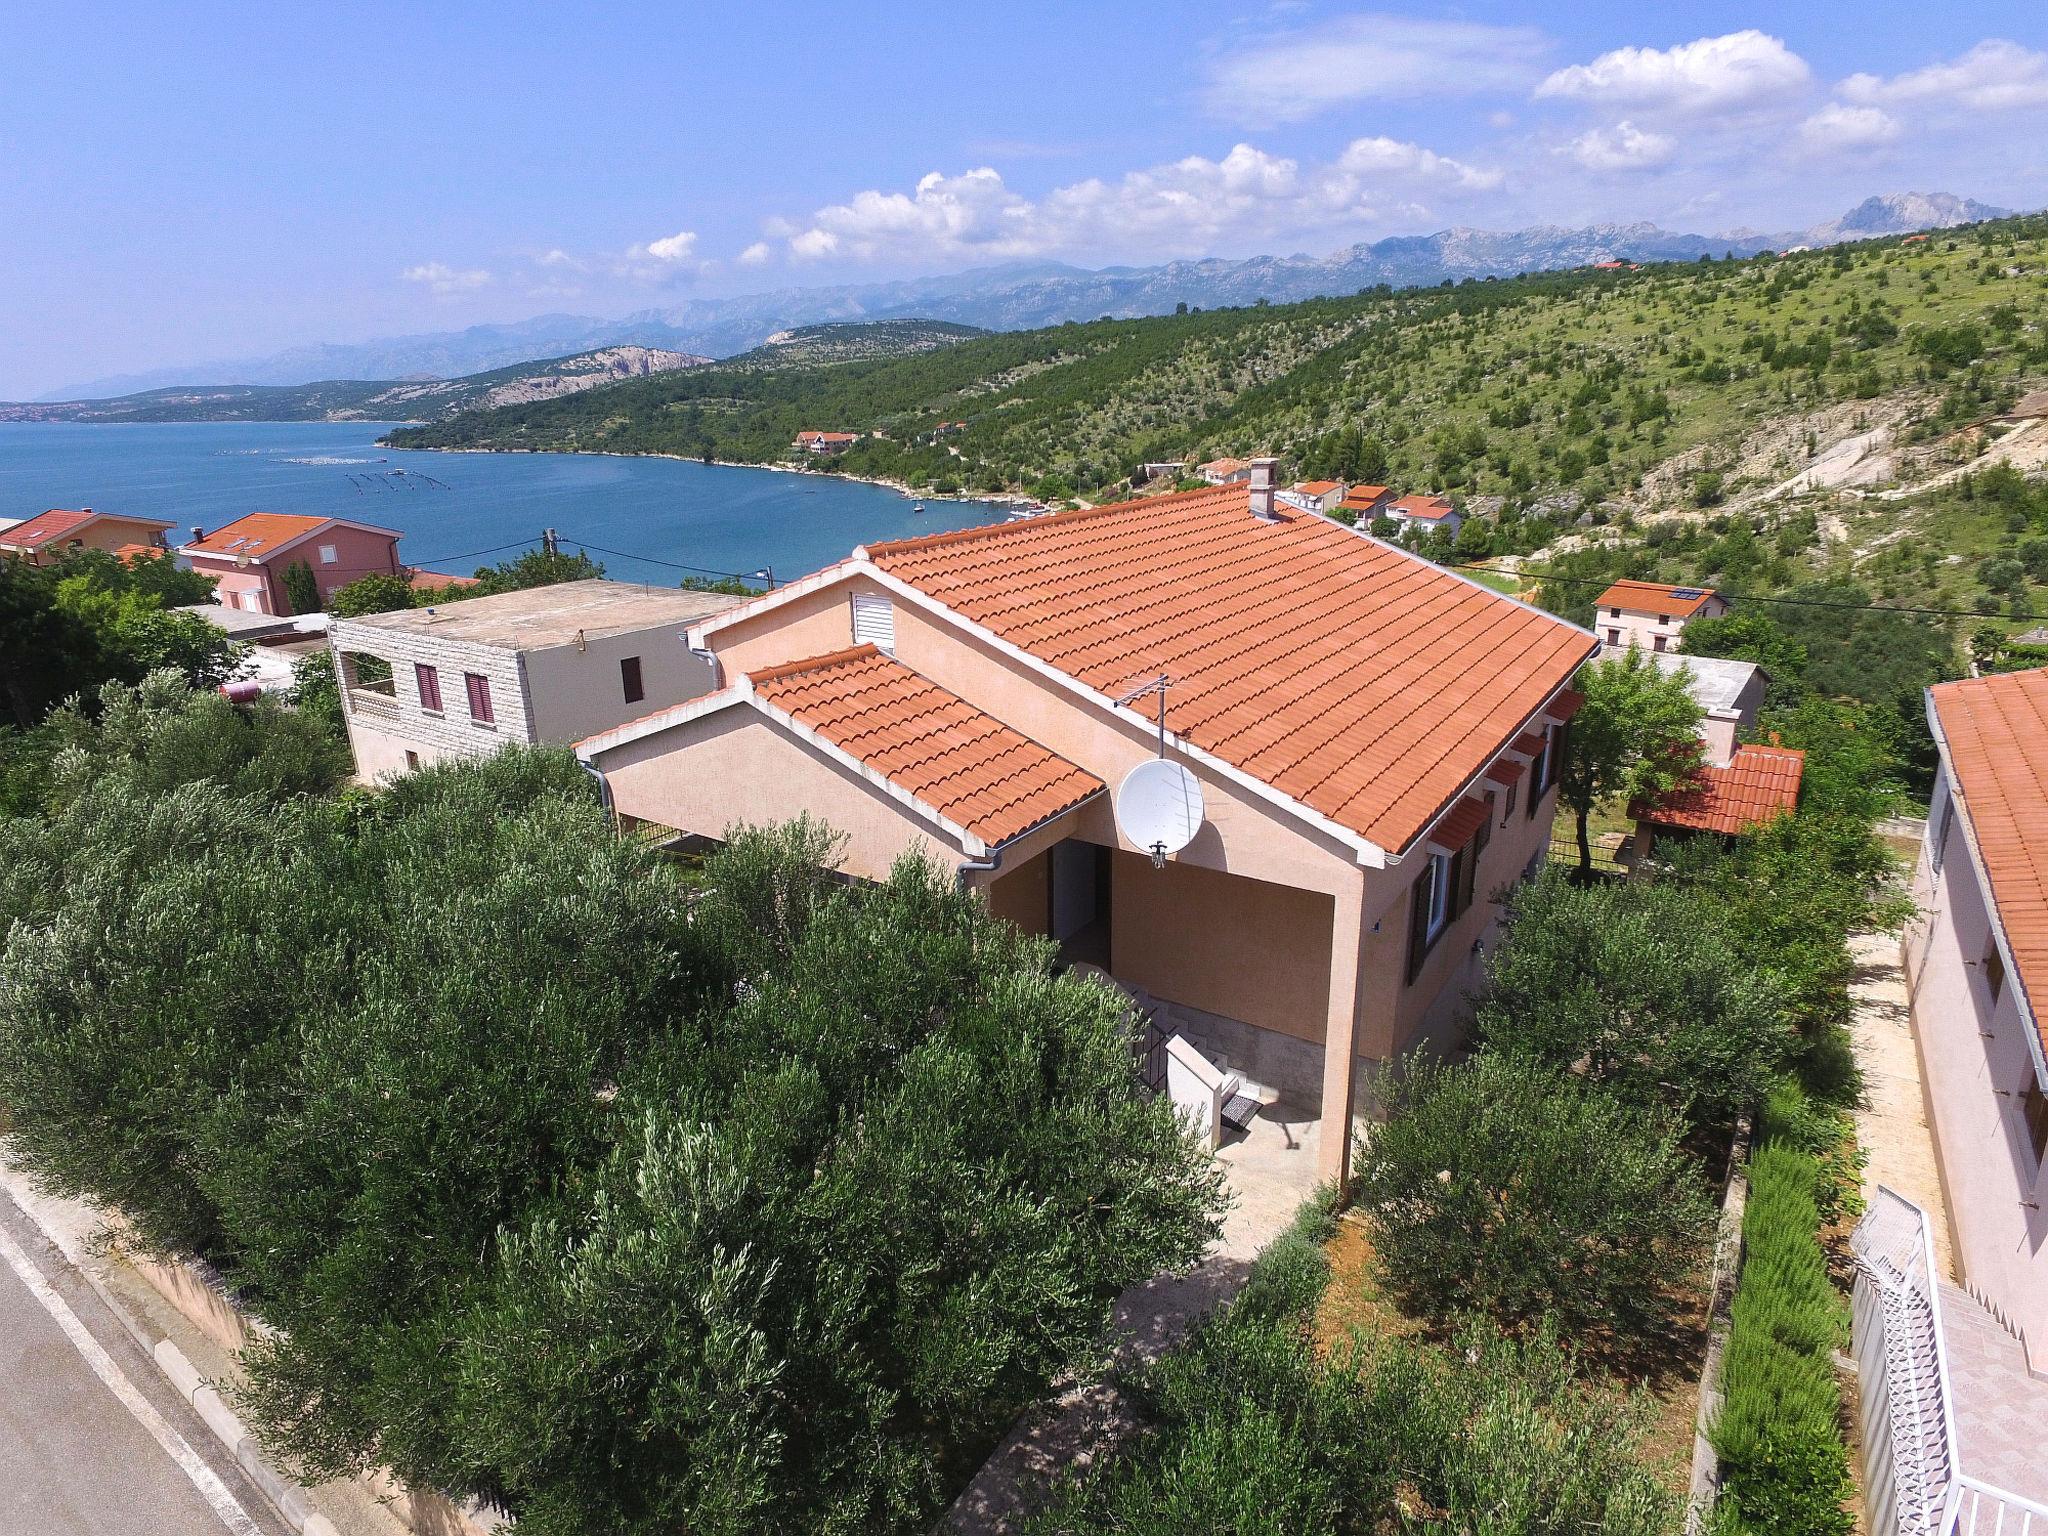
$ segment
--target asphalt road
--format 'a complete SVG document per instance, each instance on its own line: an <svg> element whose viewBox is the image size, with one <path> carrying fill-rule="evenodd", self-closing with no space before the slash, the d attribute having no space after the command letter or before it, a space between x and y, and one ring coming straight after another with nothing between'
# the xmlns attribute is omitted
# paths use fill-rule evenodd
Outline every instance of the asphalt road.
<svg viewBox="0 0 2048 1536"><path fill-rule="evenodd" d="M293 1536L287 1526L87 1284L0 1193L0 1536Z"/></svg>

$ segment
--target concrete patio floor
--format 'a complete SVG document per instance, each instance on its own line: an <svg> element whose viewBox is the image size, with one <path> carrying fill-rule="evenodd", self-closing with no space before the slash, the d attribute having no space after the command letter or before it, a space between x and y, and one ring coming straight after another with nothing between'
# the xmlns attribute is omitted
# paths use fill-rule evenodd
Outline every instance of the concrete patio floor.
<svg viewBox="0 0 2048 1536"><path fill-rule="evenodd" d="M1215 1155L1224 1170L1234 1203L1224 1222L1218 1251L1226 1256L1250 1260L1291 1223L1298 1208L1314 1192L1321 1131L1320 1110L1284 1098L1265 1104L1245 1132L1231 1134Z"/></svg>

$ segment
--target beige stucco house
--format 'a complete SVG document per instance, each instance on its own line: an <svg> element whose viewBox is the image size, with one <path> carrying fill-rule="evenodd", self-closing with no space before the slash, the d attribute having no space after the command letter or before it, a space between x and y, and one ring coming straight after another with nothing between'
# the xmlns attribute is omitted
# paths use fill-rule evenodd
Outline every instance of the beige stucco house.
<svg viewBox="0 0 2048 1536"><path fill-rule="evenodd" d="M1729 602L1713 589L1684 587L1634 580L1620 580L1605 589L1596 600L1595 629L1605 644L1616 647L1635 646L1656 653L1677 651L1682 632L1693 619L1725 617Z"/></svg>
<svg viewBox="0 0 2048 1536"><path fill-rule="evenodd" d="M690 645L714 670L709 694L592 736L578 746L622 820L702 837L808 813L843 832L847 873L877 879L911 850L949 866L997 912L1171 1009L1176 1027L1276 1093L1322 1105L1321 1173L1346 1170L1351 1119L1329 1107L1356 1104L1360 1063L1386 1062L1453 1033L1500 912L1495 898L1545 856L1562 734L1579 701L1567 684L1596 646L1591 634L1319 515L1276 503L1268 464L1255 489L1234 484L866 548L803 581L691 625ZM1199 829L1184 849L1158 863L1120 828L1115 791L1132 768L1162 754L1191 771L1202 799Z"/></svg>
<svg viewBox="0 0 2048 1536"><path fill-rule="evenodd" d="M377 780L448 757L485 755L508 743L568 743L644 712L689 698L712 686L712 665L683 644L686 627L735 605L731 597L593 578L332 622L328 631L359 776Z"/></svg>

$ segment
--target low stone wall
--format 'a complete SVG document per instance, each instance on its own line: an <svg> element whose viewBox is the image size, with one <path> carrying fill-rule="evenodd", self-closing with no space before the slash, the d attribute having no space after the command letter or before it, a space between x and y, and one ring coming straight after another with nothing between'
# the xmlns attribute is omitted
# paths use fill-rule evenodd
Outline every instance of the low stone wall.
<svg viewBox="0 0 2048 1536"><path fill-rule="evenodd" d="M1730 1151L1729 1171L1721 1201L1714 1254L1708 1322L1708 1336L1699 1389L1691 1477L1685 1524L1686 1536L1699 1536L1706 1528L1720 1485L1718 1458L1708 1434L1723 1399L1720 1382L1734 1296L1743 1261L1743 1222L1748 1188L1746 1166L1752 1127L1746 1120L1740 1123Z"/></svg>
<svg viewBox="0 0 2048 1536"><path fill-rule="evenodd" d="M266 1325L234 1304L217 1279L200 1266L188 1262L144 1257L123 1247L122 1257L167 1303L210 1340L237 1357L252 1341L269 1331ZM358 1478L376 1499L419 1536L489 1536L512 1529L508 1518L476 1505L459 1505L431 1490L412 1490L383 1469L372 1469Z"/></svg>

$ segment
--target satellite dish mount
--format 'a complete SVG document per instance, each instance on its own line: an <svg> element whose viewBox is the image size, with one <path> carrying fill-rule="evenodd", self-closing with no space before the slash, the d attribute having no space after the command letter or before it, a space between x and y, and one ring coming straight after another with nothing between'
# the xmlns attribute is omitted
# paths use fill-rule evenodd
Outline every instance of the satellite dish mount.
<svg viewBox="0 0 2048 1536"><path fill-rule="evenodd" d="M1170 679L1163 674L1126 692L1115 701L1124 705L1148 692L1157 694L1158 755L1133 767L1120 784L1115 798L1115 816L1120 831L1130 842L1148 852L1154 868L1163 868L1168 857L1183 850L1201 828L1205 809L1200 785L1188 767L1166 758L1165 703Z"/></svg>

